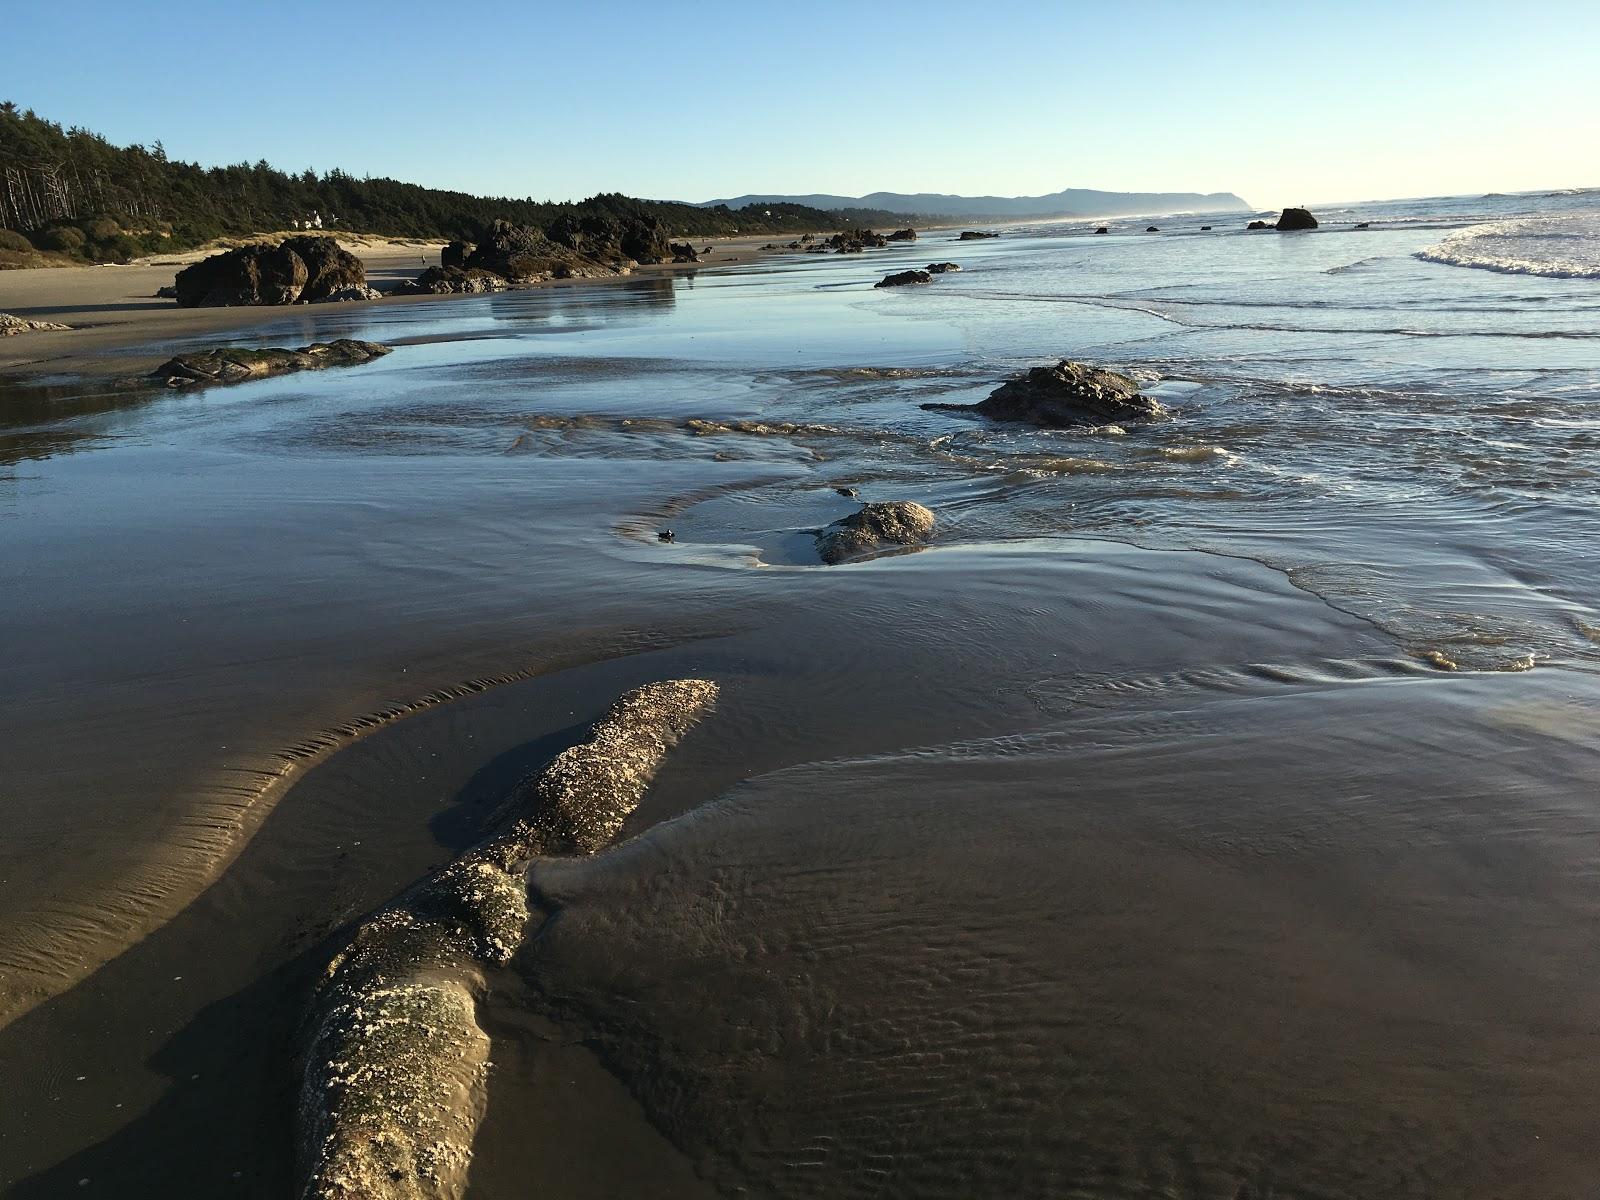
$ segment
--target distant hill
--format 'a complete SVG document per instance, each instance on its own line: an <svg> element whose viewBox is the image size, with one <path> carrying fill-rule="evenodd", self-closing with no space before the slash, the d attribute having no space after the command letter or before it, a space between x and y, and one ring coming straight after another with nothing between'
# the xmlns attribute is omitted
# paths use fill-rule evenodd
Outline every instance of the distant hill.
<svg viewBox="0 0 1600 1200"><path fill-rule="evenodd" d="M699 206L739 208L759 204L795 204L823 210L872 209L900 214L935 214L972 219L1023 219L1053 217L1104 217L1181 212L1255 211L1248 203L1234 193L1204 193L1172 192L1157 193L1121 192L1073 188L1046 195L1019 197L983 196L972 197L946 194L876 192L859 198L824 194L802 195L753 194L733 198L701 202Z"/></svg>

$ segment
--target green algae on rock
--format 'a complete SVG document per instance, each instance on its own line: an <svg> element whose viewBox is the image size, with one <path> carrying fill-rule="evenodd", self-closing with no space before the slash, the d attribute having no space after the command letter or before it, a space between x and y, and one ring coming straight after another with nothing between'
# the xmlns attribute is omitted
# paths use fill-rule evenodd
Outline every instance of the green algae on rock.
<svg viewBox="0 0 1600 1200"><path fill-rule="evenodd" d="M176 356L155 369L150 377L171 387L226 384L299 371L358 365L390 353L392 347L368 341L343 338L327 343L316 343L302 348L226 348Z"/></svg>

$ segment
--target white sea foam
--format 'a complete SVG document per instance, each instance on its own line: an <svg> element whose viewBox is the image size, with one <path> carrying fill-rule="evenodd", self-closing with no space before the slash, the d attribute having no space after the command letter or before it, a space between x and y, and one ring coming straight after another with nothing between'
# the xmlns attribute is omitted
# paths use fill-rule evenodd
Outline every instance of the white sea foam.
<svg viewBox="0 0 1600 1200"><path fill-rule="evenodd" d="M1496 221L1452 232L1439 243L1417 253L1418 258L1447 265L1475 268L1513 274L1526 274L1562 278L1600 279L1600 213L1570 213L1566 214Z"/></svg>

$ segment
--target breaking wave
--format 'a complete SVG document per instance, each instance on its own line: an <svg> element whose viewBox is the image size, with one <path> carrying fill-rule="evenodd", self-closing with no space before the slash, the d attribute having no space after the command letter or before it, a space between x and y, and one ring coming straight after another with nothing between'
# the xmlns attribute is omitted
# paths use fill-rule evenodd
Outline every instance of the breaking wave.
<svg viewBox="0 0 1600 1200"><path fill-rule="evenodd" d="M1577 213L1497 221L1456 231L1437 244L1416 253L1419 259L1447 265L1481 269L1510 274L1524 274L1560 278L1600 279L1600 214Z"/></svg>

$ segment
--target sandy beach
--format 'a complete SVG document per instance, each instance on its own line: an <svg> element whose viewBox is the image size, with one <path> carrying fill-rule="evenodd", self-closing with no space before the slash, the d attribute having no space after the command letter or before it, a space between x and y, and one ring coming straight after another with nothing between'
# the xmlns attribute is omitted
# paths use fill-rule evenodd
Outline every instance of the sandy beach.
<svg viewBox="0 0 1600 1200"><path fill-rule="evenodd" d="M306 306L185 309L155 293L172 283L175 272L216 250L200 250L117 265L0 270L0 311L27 319L69 325L69 331L39 331L0 339L0 375L28 376L141 374L163 359L162 352L126 355L117 352L144 343L169 344L191 338L237 331L245 341L251 329L303 311ZM373 237L341 238L341 245L365 261L369 285L386 292L440 261L441 242L407 242ZM699 264L661 264L637 267L628 278L667 276L752 262L775 237L765 236L694 239L696 247L713 247ZM408 296L353 304L393 305L438 300L438 296ZM581 281L553 281L532 287L570 287Z"/></svg>

